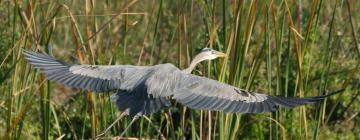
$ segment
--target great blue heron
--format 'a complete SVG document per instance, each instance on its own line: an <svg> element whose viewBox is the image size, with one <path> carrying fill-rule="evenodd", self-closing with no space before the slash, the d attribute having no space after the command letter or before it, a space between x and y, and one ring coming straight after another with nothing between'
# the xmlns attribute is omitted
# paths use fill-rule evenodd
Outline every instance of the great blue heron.
<svg viewBox="0 0 360 140"><path fill-rule="evenodd" d="M322 100L327 96L308 97L304 98L292 97L282 97L263 94L248 91L207 78L190 74L197 64L205 60L211 60L220 57L225 57L225 54L209 48L204 48L192 61L188 68L181 70L170 63L151 66L113 65L109 66L105 65L86 65L68 64L58 60L48 55L25 50L24 53L28 62L45 74L49 80L53 80L61 83L67 86L99 92L115 91L116 93L111 96L112 101L116 103L117 107L125 114L134 118L130 125L139 117L145 115L156 112L170 105L169 97L190 108L197 109L238 113L253 113L272 112L277 110L279 106L288 108L292 108L296 106L312 103Z"/></svg>

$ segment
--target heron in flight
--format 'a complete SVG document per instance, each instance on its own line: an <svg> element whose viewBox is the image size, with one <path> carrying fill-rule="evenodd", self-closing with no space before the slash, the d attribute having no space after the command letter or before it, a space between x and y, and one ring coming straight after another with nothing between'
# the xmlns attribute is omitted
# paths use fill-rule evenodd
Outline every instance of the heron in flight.
<svg viewBox="0 0 360 140"><path fill-rule="evenodd" d="M151 66L113 65L87 65L69 64L58 60L51 56L45 54L24 50L24 54L29 63L38 68L46 75L49 80L56 81L70 87L91 90L95 92L105 92L114 91L115 93L111 95L111 99L124 114L134 117L128 127L138 118L142 116L157 112L170 105L169 99L171 98L184 105L190 108L195 109L218 111L233 113L260 113L276 111L280 107L292 108L301 105L318 102L324 99L328 95L322 96L300 98L298 97L286 97L274 96L252 92L245 90L204 77L191 74L196 65L205 60L211 60L220 57L225 57L227 54L208 48L204 48L192 61L188 68L181 70L170 63Z"/></svg>

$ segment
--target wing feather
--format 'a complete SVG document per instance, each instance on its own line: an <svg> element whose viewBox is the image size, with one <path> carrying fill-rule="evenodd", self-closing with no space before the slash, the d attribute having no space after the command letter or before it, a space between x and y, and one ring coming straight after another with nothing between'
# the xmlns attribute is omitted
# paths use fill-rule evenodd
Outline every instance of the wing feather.
<svg viewBox="0 0 360 140"><path fill-rule="evenodd" d="M41 70L41 72L45 74L49 80L53 80L61 83L68 86L73 87L84 89L92 90L96 92L101 92L113 90L117 89L126 90L131 90L141 83L141 78L148 73L149 67L134 66L124 65L106 66L98 65L71 65L64 62L58 60L48 55L25 50L24 49L24 54L29 63L35 67Z"/></svg>
<svg viewBox="0 0 360 140"><path fill-rule="evenodd" d="M207 78L189 74L179 73L181 77L176 83L172 98L184 105L194 109L204 109L216 111L231 112L254 113L271 112L275 111L280 107L292 108L298 106L317 102L324 99L326 96L310 97L306 98L290 97L283 97L273 96L262 94L250 92Z"/></svg>

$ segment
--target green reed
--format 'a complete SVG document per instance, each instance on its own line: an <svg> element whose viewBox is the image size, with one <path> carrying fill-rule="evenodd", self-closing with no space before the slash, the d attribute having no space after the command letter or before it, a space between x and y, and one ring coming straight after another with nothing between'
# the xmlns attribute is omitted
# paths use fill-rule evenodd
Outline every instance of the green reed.
<svg viewBox="0 0 360 140"><path fill-rule="evenodd" d="M138 1L134 0L118 1L50 1L17 0L13 1L0 1L0 40L0 84L0 91L4 94L0 98L0 138L5 139L88 139L93 138L109 126L121 114L110 100L111 93L94 93L89 91L67 88L55 82L47 81L45 76L27 64L22 55L22 49L38 50L45 52L69 63L77 63L107 65L120 64L143 65L153 65L161 63L172 63L181 69L187 67L194 56L204 47L210 47L228 54L227 58L201 63L193 73L223 82L237 87L256 92L282 96L315 96L337 92L341 93L321 103L290 109L281 108L278 112L259 114L234 114L211 111L204 111L189 109L172 100L172 106L162 111L138 120L126 134L127 137L161 139L162 135L167 139L325 139L360 139L360 129L357 125L360 119L357 114L359 106L358 98L360 86L359 63L360 54L358 39L360 21L358 17L360 2L355 0L331 1L316 0L312 1L286 1L280 0L266 1L254 0L250 1L204 0L180 1ZM132 118L126 117L115 125L103 138L107 139L119 135Z"/></svg>

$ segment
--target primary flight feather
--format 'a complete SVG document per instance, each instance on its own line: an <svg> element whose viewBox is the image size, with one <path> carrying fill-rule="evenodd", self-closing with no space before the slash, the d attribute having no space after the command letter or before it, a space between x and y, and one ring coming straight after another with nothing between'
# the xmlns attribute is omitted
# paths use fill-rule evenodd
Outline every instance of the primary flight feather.
<svg viewBox="0 0 360 140"><path fill-rule="evenodd" d="M225 54L209 48L204 48L194 59L187 69L181 70L169 63L150 66L114 65L109 66L105 65L86 65L68 64L58 60L51 56L45 54L24 50L24 54L29 63L46 75L48 79L61 83L67 86L99 92L116 91L110 98L114 101L119 109L132 117L145 115L156 112L170 105L169 97L184 105L194 109L198 109L238 113L254 113L271 112L275 111L280 107L292 108L296 106L317 102L323 100L327 95L323 96L299 98L297 97L285 97L273 96L251 92L207 78L194 75L191 72L199 62L226 56Z"/></svg>

